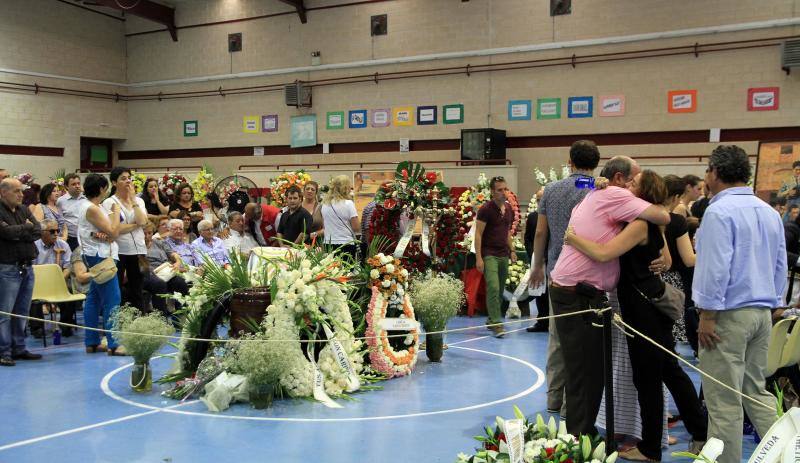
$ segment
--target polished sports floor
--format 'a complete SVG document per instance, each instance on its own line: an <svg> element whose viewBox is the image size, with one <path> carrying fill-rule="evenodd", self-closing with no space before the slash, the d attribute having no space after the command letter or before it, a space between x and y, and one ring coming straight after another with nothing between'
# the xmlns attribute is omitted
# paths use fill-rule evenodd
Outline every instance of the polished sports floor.
<svg viewBox="0 0 800 463"><path fill-rule="evenodd" d="M29 339L31 350L44 354L43 361L17 362L17 366L0 370L0 462L212 462L452 462L459 452L469 453L478 443L472 437L483 433L483 426L494 424L494 416L512 417L515 403L528 415L545 414L545 391L546 333L526 333L525 324L511 325L505 339L490 338L485 329L450 334L445 341L450 345L441 363L429 363L422 352L414 374L382 383L383 389L356 394L353 401L339 400L345 408L331 409L310 400L280 400L270 410L254 410L247 404L235 404L223 413L210 413L199 400L181 403L159 396L163 386L155 385L153 393L137 394L129 388L131 358L84 353L81 335L65 339L67 343L42 349L40 340ZM686 450L688 436L680 423L669 432L681 442L664 452L664 461L689 461L670 456L671 451ZM165 357L152 360L155 379L168 369L173 358ZM449 328L480 325L485 318L456 318ZM745 436L745 460L755 447L751 436ZM163 353L175 352L169 346ZM697 374L689 374L697 382Z"/></svg>

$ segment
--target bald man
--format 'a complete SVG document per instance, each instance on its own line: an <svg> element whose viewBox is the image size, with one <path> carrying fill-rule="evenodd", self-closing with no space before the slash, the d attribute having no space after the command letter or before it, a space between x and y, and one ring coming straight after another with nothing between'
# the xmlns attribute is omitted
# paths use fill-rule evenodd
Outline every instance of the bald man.
<svg viewBox="0 0 800 463"><path fill-rule="evenodd" d="M29 316L34 280L32 265L38 253L34 243L42 237L41 227L27 207L22 206L23 186L17 179L7 178L0 182L0 247L3 251L0 255L0 310L23 316ZM30 353L25 347L25 335L26 319L0 314L0 366L15 366L15 360L40 360L42 355Z"/></svg>
<svg viewBox="0 0 800 463"><path fill-rule="evenodd" d="M277 220L280 210L276 207L271 205L252 203L248 203L245 207L245 224L260 246L276 246L273 240L277 235Z"/></svg>

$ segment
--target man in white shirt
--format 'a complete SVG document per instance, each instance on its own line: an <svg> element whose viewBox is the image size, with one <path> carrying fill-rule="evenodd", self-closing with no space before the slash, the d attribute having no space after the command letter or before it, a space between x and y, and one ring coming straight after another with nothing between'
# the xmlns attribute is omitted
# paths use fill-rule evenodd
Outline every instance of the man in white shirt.
<svg viewBox="0 0 800 463"><path fill-rule="evenodd" d="M65 176L64 181L68 193L58 198L56 204L63 216L68 228L68 237L67 242L72 251L78 246L77 232L78 234L78 213L82 204L87 199L82 193L81 179L76 173L70 173Z"/></svg>
<svg viewBox="0 0 800 463"><path fill-rule="evenodd" d="M227 215L229 235L224 241L225 248L230 252L238 252L248 257L253 248L258 246L255 240L245 229L244 218L242 214L237 211L232 211Z"/></svg>

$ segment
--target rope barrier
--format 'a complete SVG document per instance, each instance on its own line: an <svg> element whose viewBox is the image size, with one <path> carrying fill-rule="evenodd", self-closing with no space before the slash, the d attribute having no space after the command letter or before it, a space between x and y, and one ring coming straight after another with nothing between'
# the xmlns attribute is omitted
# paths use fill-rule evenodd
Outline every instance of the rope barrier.
<svg viewBox="0 0 800 463"><path fill-rule="evenodd" d="M328 342L328 340L270 339L211 339L188 337L184 337L177 335L163 335L102 329L44 319L16 314L0 310L0 315L4 315L17 318L104 333L119 334L130 334L140 336L201 342L229 343L240 342L293 342L307 343ZM739 391L715 378L631 326L625 322L618 313L613 313L613 320L615 327L628 337L638 336L654 345L658 348L694 370L704 377L726 389L771 411L776 412L776 407L764 403ZM599 315L613 309L610 307L599 309L590 309L561 314L530 318L498 323L473 326L448 330L426 332L426 334L444 334L470 331L483 328L502 327L502 326L568 317L592 313ZM409 334L401 334L397 335L389 335L379 337L393 338L405 337ZM380 336L353 337L354 340L366 340ZM626 329L634 334L630 334Z"/></svg>
<svg viewBox="0 0 800 463"><path fill-rule="evenodd" d="M614 323L623 325L625 328L649 342L699 373L704 377L710 380L726 389L763 407L768 409L773 412L777 412L775 407L764 403L759 400L749 396L741 392L713 377L683 358L660 344L654 340L627 324L618 313L614 313ZM630 336L619 326L615 326L624 333Z"/></svg>
<svg viewBox="0 0 800 463"><path fill-rule="evenodd" d="M227 343L250 342L276 342L325 343L329 340L276 339L213 339L186 337L179 335L165 335L105 329L48 320L46 319L16 314L0 310L1 315L52 324L102 333L134 335L146 337L204 342ZM471 331L483 328L503 327L504 326L572 316L593 313L599 316L604 312L612 309L609 307L601 309L590 309L562 314L516 320L505 322L444 330L427 332L424 334L444 334ZM364 340L376 338L405 338L410 334L396 334L394 335L353 337L354 340Z"/></svg>

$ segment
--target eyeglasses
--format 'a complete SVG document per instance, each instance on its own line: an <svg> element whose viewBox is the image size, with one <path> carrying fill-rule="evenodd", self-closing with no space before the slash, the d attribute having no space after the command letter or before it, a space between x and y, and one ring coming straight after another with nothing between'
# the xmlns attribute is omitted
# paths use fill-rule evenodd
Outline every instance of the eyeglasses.
<svg viewBox="0 0 800 463"><path fill-rule="evenodd" d="M492 182L496 182L505 181L505 178L502 176L496 176L491 179Z"/></svg>
<svg viewBox="0 0 800 463"><path fill-rule="evenodd" d="M46 229L42 231L44 231L50 233L58 233L59 230L57 229Z"/></svg>

